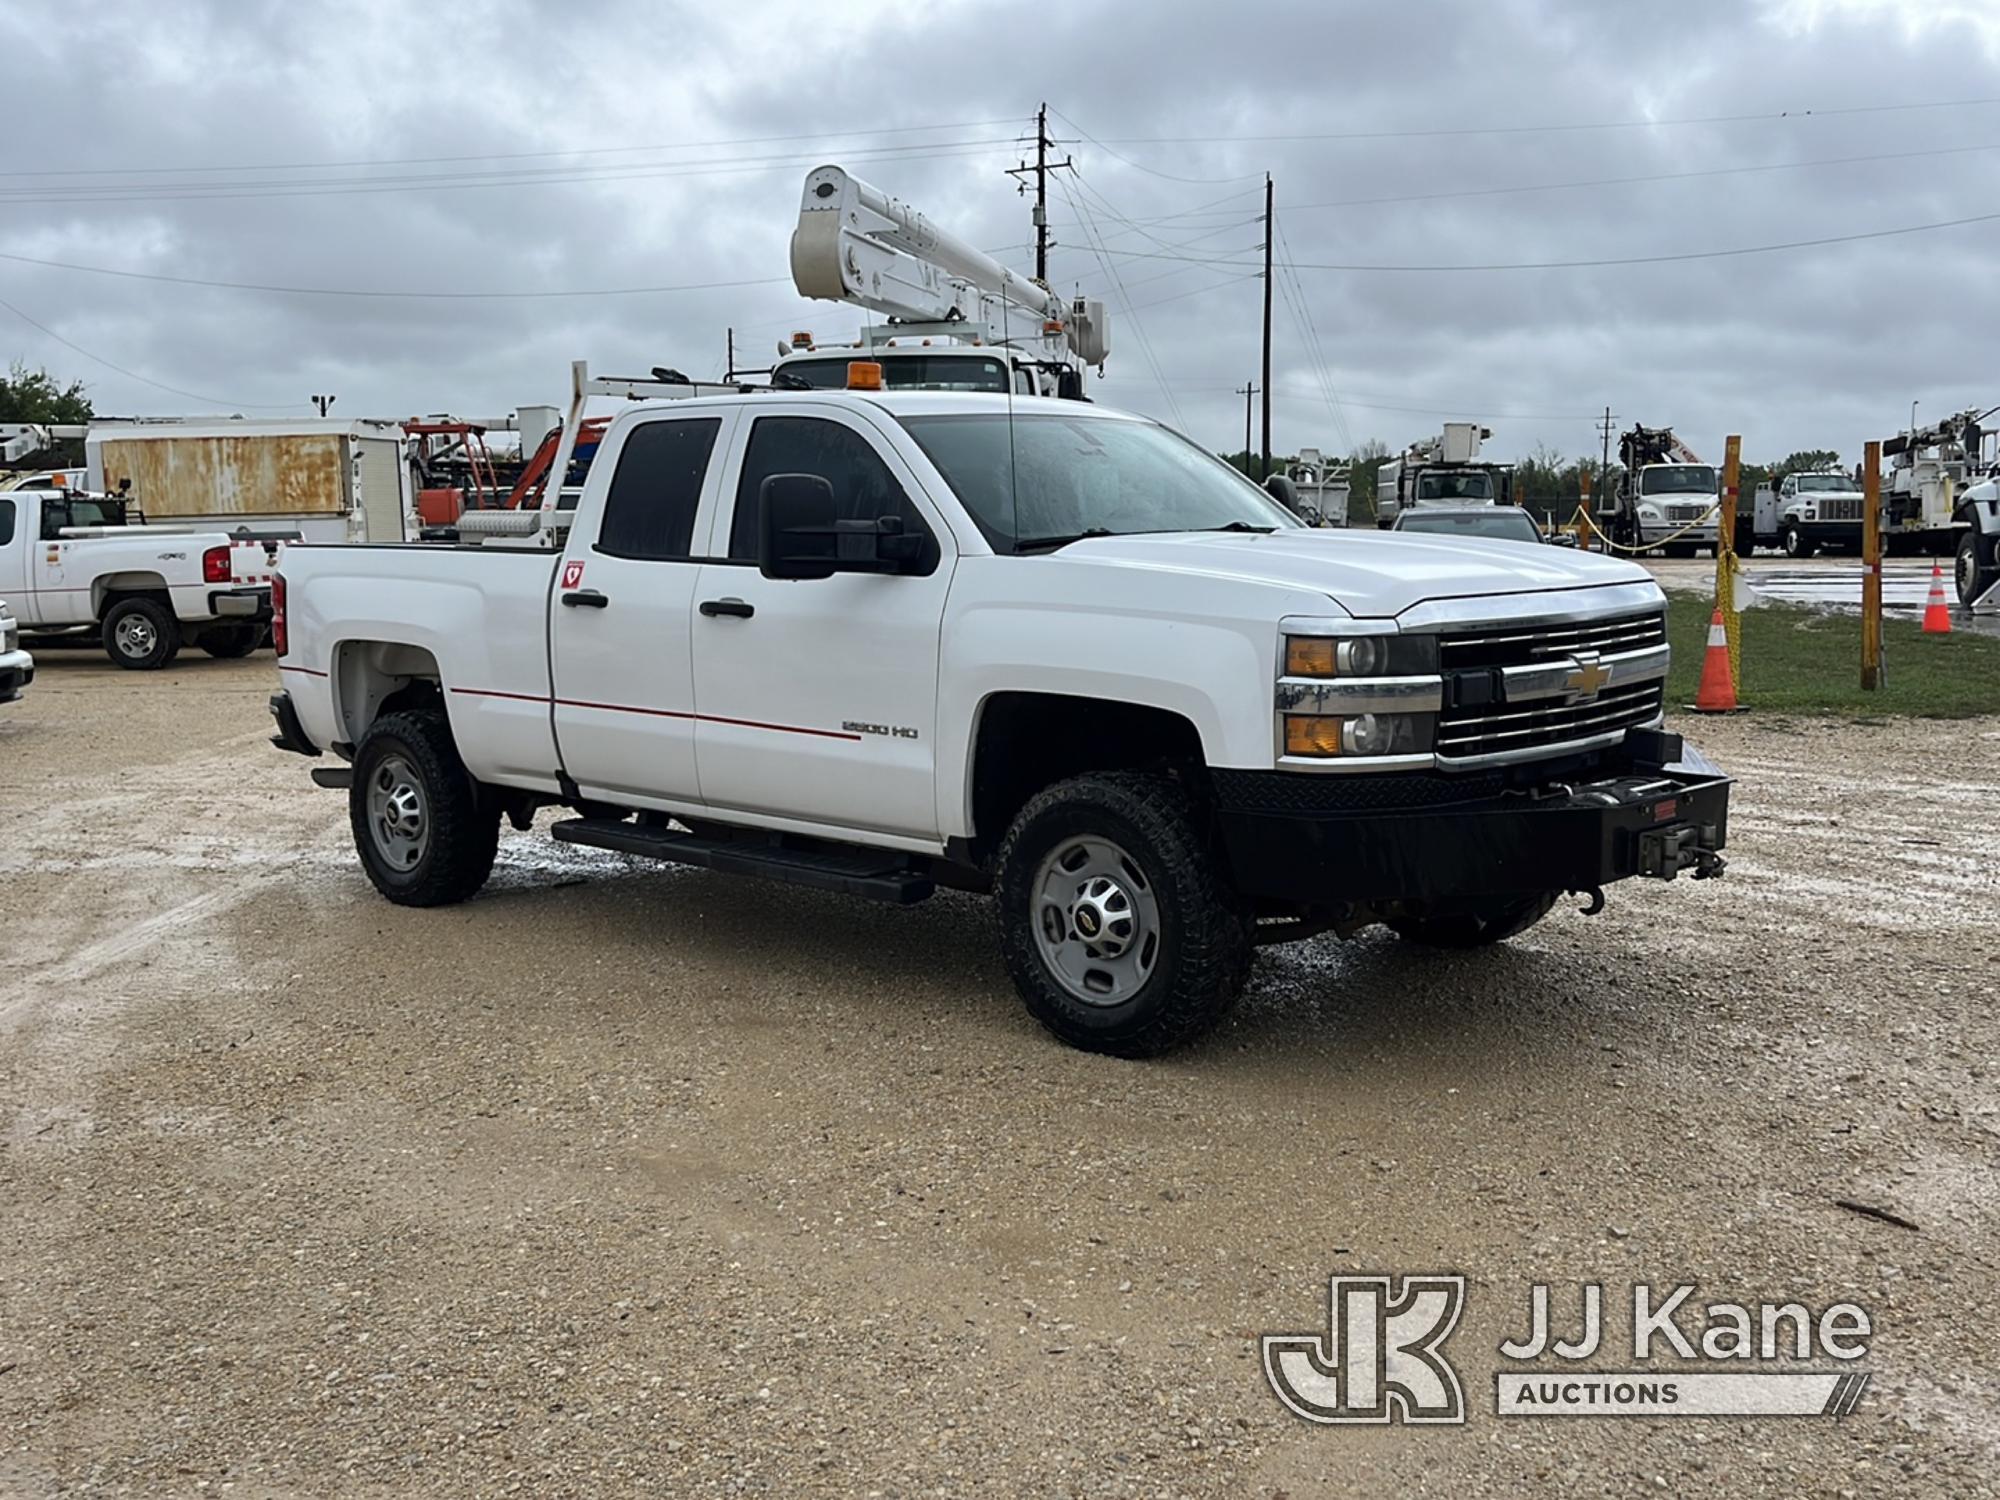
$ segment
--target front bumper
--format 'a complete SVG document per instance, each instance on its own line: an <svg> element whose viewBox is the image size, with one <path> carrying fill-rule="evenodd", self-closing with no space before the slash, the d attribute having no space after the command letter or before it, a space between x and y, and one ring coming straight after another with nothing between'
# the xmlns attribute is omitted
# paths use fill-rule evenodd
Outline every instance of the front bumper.
<svg viewBox="0 0 2000 1500"><path fill-rule="evenodd" d="M10 702L19 697L24 689L34 680L34 664L32 656L27 651L18 649L0 655L0 703Z"/></svg>
<svg viewBox="0 0 2000 1500"><path fill-rule="evenodd" d="M1550 891L1590 891L1635 875L1671 879L1685 869L1699 877L1720 873L1727 834L1729 776L1675 736L1645 730L1630 740L1657 749L1656 763L1605 764L1560 783L1509 788L1500 777L1418 773L1338 780L1278 772L1216 773L1217 818L1236 886L1251 897L1314 910L1363 907L1442 912Z"/></svg>
<svg viewBox="0 0 2000 1500"><path fill-rule="evenodd" d="M1639 525L1641 543L1648 547L1675 544L1698 546L1712 545L1717 541L1718 529L1716 522L1711 521L1705 524L1690 526L1684 524L1644 522Z"/></svg>

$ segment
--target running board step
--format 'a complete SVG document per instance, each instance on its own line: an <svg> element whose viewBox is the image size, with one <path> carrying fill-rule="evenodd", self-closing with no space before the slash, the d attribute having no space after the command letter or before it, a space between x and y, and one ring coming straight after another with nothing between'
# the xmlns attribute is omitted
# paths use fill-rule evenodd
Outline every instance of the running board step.
<svg viewBox="0 0 2000 1500"><path fill-rule="evenodd" d="M611 819L579 818L554 823L550 831L557 841L600 848L733 874L749 875L898 904L911 904L933 895L936 884L929 875L910 868L903 857L891 852L860 849L806 850L713 839Z"/></svg>

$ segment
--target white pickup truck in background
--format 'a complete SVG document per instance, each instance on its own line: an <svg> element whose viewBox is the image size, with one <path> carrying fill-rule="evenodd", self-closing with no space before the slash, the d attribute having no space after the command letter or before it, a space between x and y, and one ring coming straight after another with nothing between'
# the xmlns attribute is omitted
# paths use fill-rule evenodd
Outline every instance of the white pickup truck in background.
<svg viewBox="0 0 2000 1500"><path fill-rule="evenodd" d="M1009 972L1036 1018L1070 1044L1133 1057L1161 1052L1209 1029L1243 986L1254 944L1384 923L1415 941L1467 948L1522 932L1569 890L1601 907L1601 887L1626 876L1720 873L1729 779L1660 728L1668 654L1660 589L1631 563L1513 543L1311 530L1232 469L1156 423L1086 404L976 393L751 391L625 407L608 431L573 511L544 509L528 534L472 546L286 547L273 625L284 689L272 698L280 748L352 762L314 770L320 784L345 787L359 860L385 897L419 907L467 899L488 877L503 814L522 828L547 804L577 810L551 830L564 841L908 903L942 884L994 893Z"/></svg>
<svg viewBox="0 0 2000 1500"><path fill-rule="evenodd" d="M121 497L50 489L0 492L0 596L9 599L24 634L95 633L115 664L144 671L168 666L186 642L219 657L245 656L263 641L270 614L270 584L277 544L184 527L127 524L127 505Z"/></svg>
<svg viewBox="0 0 2000 1500"><path fill-rule="evenodd" d="M20 647L18 623L12 615L5 600L0 598L0 703L15 702L34 678L34 663L31 655Z"/></svg>

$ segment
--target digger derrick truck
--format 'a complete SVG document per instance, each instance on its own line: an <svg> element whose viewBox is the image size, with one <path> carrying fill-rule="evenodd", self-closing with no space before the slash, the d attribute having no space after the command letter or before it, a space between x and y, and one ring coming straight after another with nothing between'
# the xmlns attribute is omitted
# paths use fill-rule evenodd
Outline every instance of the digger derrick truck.
<svg viewBox="0 0 2000 1500"><path fill-rule="evenodd" d="M1673 557L1691 557L1704 546L1713 554L1717 547L1719 494L1717 470L1705 462L1667 427L1655 429L1637 425L1619 438L1618 452L1622 470L1604 531L1615 546L1636 551L1658 549Z"/></svg>
<svg viewBox="0 0 2000 1500"><path fill-rule="evenodd" d="M2000 568L2000 515L1996 517L1996 432L1985 424L2000 408L1968 408L1926 426L1916 427L1882 441L1881 453L1888 466L1881 479L1881 532L1884 552L1955 556L1955 574L1960 600L1969 606L1992 589Z"/></svg>
<svg viewBox="0 0 2000 1500"><path fill-rule="evenodd" d="M1482 461L1481 443L1492 436L1492 430L1471 422L1445 423L1441 434L1410 445L1404 453L1378 467L1375 503L1377 527L1388 530L1405 509L1429 504L1512 503L1512 466Z"/></svg>
<svg viewBox="0 0 2000 1500"><path fill-rule="evenodd" d="M1102 366L1108 355L1108 318L1102 301L1064 298L937 226L916 210L831 164L812 171L806 180L789 253L794 284L802 297L846 303L883 316L885 324L870 323L852 345L820 345L808 331L793 334L770 372L774 384L795 389L845 389L851 360L878 363L884 388L1004 393L1084 399L1083 366Z"/></svg>

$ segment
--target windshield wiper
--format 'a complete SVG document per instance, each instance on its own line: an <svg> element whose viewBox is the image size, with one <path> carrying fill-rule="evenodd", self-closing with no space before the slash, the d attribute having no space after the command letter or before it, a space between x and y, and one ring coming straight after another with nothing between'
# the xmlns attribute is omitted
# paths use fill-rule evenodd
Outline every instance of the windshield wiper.
<svg viewBox="0 0 2000 1500"><path fill-rule="evenodd" d="M1073 534L1017 539L1012 549L1015 554L1058 549L1078 540L1110 536L1115 534L1106 528L1094 527Z"/></svg>
<svg viewBox="0 0 2000 1500"><path fill-rule="evenodd" d="M1234 520L1224 525L1199 529L1210 532L1225 532L1267 534L1274 532L1277 528L1273 526L1260 526L1240 520Z"/></svg>

